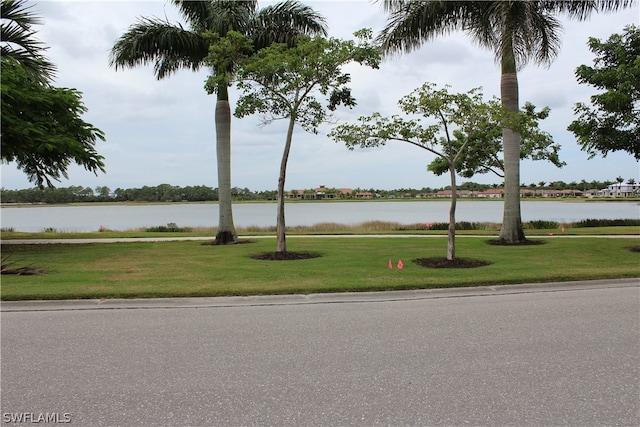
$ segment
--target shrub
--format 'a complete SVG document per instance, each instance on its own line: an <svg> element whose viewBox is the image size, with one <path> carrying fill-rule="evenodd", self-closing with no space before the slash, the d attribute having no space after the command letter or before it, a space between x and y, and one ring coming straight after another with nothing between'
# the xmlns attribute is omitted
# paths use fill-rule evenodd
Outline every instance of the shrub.
<svg viewBox="0 0 640 427"><path fill-rule="evenodd" d="M560 225L559 223L554 221L541 220L537 220L535 221L531 221L524 224L523 223L523 228L534 229L557 229Z"/></svg>
<svg viewBox="0 0 640 427"><path fill-rule="evenodd" d="M147 232L188 232L192 231L192 229L188 227L180 227L175 223L169 223L165 226L149 227L145 228L146 233Z"/></svg>
<svg viewBox="0 0 640 427"><path fill-rule="evenodd" d="M574 223L573 226L577 228L584 227L597 227L620 226L640 226L640 219L587 219Z"/></svg>

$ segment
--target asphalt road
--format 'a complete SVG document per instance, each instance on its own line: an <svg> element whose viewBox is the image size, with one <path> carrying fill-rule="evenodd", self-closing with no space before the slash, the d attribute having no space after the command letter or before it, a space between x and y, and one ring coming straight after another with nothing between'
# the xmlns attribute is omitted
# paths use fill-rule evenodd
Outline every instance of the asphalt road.
<svg viewBox="0 0 640 427"><path fill-rule="evenodd" d="M305 296L158 300L3 303L1 317L1 400L2 423L21 418L26 426L43 417L80 426L135 425L251 426L500 425L536 426L563 425L590 426L603 425L640 426L640 283L632 279L628 280L429 291Z"/></svg>

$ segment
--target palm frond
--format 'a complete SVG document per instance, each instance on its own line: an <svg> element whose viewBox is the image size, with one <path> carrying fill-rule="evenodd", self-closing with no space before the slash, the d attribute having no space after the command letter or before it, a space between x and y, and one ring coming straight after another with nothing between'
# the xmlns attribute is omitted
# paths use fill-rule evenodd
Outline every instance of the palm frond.
<svg viewBox="0 0 640 427"><path fill-rule="evenodd" d="M174 0L170 1L175 5L186 22L192 30L200 32L209 28L210 21L212 13L211 12L211 1L195 1Z"/></svg>
<svg viewBox="0 0 640 427"><path fill-rule="evenodd" d="M36 31L32 30L33 25L41 24L41 20L32 11L32 6L27 6L24 0L3 0L0 6L0 16L3 20L0 26L1 56L21 65L33 76L43 83L48 82L53 76L55 72L55 67L43 54L48 48L39 40L35 37Z"/></svg>
<svg viewBox="0 0 640 427"><path fill-rule="evenodd" d="M532 60L539 64L548 65L557 57L561 44L560 34L562 30L562 25L558 19L538 2L513 1L515 2L493 2L497 8L492 15L495 19L495 30L498 35L498 43L495 47L496 61L501 61L506 49L512 49L518 67L522 67Z"/></svg>
<svg viewBox="0 0 640 427"><path fill-rule="evenodd" d="M271 6L268 6L258 11L249 22L247 30L247 35L253 39L255 48L258 50L267 46L273 43L286 43L290 45L294 42L296 36L301 35L327 35L327 26L325 18L313 9L296 1L288 0Z"/></svg>
<svg viewBox="0 0 640 427"><path fill-rule="evenodd" d="M132 67L154 63L154 71L157 78L161 79L182 68L187 68L195 71L204 65L204 60L208 52L208 45L205 39L197 33L185 29L181 26L157 19L141 18L133 25L117 40L112 49L110 59L110 65L115 66L116 70L120 68Z"/></svg>
<svg viewBox="0 0 640 427"><path fill-rule="evenodd" d="M463 29L470 14L468 9L476 7L478 2L454 1L440 1L431 0L427 1L386 1L385 6L389 8L390 14L387 25L377 37L377 41L381 43L383 50L388 53L408 52L418 48L425 42L442 35L446 35L456 30Z"/></svg>
<svg viewBox="0 0 640 427"><path fill-rule="evenodd" d="M226 0L215 0L211 2L211 8L212 14L208 29L223 36L229 31L235 31L244 34L246 33L248 23L256 12L257 2L253 0L248 1Z"/></svg>
<svg viewBox="0 0 640 427"><path fill-rule="evenodd" d="M607 12L612 12L632 6L638 0L544 0L539 2L542 7L553 13L561 13L567 15L570 19L574 19L581 21L588 19L592 13Z"/></svg>

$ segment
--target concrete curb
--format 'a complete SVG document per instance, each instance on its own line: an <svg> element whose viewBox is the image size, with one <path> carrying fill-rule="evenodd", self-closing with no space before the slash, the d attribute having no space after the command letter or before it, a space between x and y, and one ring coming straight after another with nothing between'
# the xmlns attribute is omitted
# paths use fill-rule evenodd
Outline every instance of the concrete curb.
<svg viewBox="0 0 640 427"><path fill-rule="evenodd" d="M629 287L637 287L640 291L640 278L619 279L524 284L417 290L351 293L306 294L284 295L252 296L166 298L132 299L107 299L61 300L7 301L0 303L0 311L4 313L32 311L104 310L139 309L181 309L250 307L316 304L340 304L377 303L393 301L410 301L415 300L493 296L528 293L577 291Z"/></svg>

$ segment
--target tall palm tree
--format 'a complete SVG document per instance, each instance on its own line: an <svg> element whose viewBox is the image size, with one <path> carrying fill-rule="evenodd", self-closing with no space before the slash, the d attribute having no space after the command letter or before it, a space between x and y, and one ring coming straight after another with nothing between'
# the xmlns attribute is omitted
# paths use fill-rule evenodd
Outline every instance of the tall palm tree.
<svg viewBox="0 0 640 427"><path fill-rule="evenodd" d="M422 0L384 0L384 9L390 13L387 24L378 37L386 53L409 52L421 46L425 42L461 29L481 46L493 50L496 60L501 66L501 98L503 106L512 111L518 111L519 105L517 70L531 60L538 64L549 65L559 53L561 24L556 16L564 13L571 19L586 20L592 12L615 10L631 5L632 0L554 1L550 0L454 1ZM505 180L505 201L500 241L509 244L519 243L525 240L521 219L520 200L520 135L505 126L503 133Z"/></svg>
<svg viewBox="0 0 640 427"><path fill-rule="evenodd" d="M31 27L41 23L41 19L32 12L32 6L26 5L26 0L2 0L0 7L0 16L1 20L0 31L0 55L3 59L7 59L19 64L30 74L42 83L48 83L55 71L55 67L43 54L48 48L34 36L36 32Z"/></svg>
<svg viewBox="0 0 640 427"><path fill-rule="evenodd" d="M294 0L289 0L258 10L257 0L216 0L198 1L172 0L189 27L185 29L181 25L155 18L141 18L118 39L112 49L110 62L116 69L152 63L157 79L165 78L182 67L196 71L206 66L206 59L209 52L209 39L204 32L211 32L223 37L230 31L238 32L252 40L255 51L276 42L293 43L296 36L303 34L314 35L327 35L325 19L312 9ZM237 243L237 235L233 222L231 200L231 174L230 167L231 145L231 116L228 91L231 80L219 84L215 90L217 97L215 112L219 207L219 222L216 244ZM231 74L233 70L212 70L213 74L219 73Z"/></svg>

